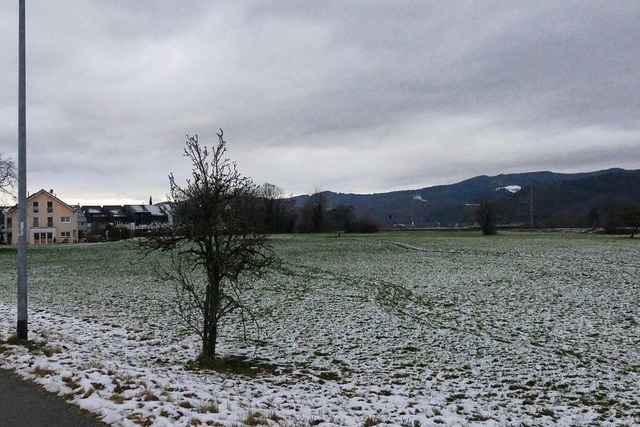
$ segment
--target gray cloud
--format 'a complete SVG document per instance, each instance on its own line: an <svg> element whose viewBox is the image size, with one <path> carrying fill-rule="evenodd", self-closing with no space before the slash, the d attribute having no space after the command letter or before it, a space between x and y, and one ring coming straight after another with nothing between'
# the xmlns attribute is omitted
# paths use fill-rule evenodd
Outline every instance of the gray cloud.
<svg viewBox="0 0 640 427"><path fill-rule="evenodd" d="M30 191L54 187L60 197L85 203L161 199L167 191L167 172L186 177L189 166L181 156L185 134L197 133L213 143L216 128L223 127L228 138L230 153L243 172L256 180L277 183L291 193L307 193L317 188L356 192L373 192L448 183L478 175L530 170L581 171L617 166L637 169L640 126L638 120L640 84L636 69L640 59L640 7L634 2L565 1L561 2L298 2L112 1L62 0L54 3L41 0L28 3L28 131ZM0 66L0 153L17 157L17 4L0 4L0 48L5 59Z"/></svg>

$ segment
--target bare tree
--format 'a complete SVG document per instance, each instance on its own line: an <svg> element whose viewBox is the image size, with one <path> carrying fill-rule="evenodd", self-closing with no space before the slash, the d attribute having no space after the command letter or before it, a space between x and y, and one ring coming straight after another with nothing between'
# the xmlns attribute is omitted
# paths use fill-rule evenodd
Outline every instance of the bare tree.
<svg viewBox="0 0 640 427"><path fill-rule="evenodd" d="M258 196L263 202L261 208L262 225L266 233L276 233L291 232L295 224L296 220L295 201L291 198L286 198L284 190L279 186L269 183L263 183L258 190Z"/></svg>
<svg viewBox="0 0 640 427"><path fill-rule="evenodd" d="M355 217L353 213L353 206L349 205L341 204L331 209L327 214L335 223L337 230L337 234L340 238L341 233L347 231L351 222L355 221Z"/></svg>
<svg viewBox="0 0 640 427"><path fill-rule="evenodd" d="M327 203L325 193L316 190L302 205L299 211L299 230L302 232L310 232L317 233L325 231L325 222Z"/></svg>
<svg viewBox="0 0 640 427"><path fill-rule="evenodd" d="M279 262L267 242L266 236L257 232L254 221L257 187L251 180L238 172L235 164L225 157L226 143L221 129L216 144L210 151L199 143L198 136L187 136L184 154L192 162L192 176L183 187L177 183L173 174L169 174L170 190L169 200L174 216L174 223L161 226L148 238L140 243L148 250L167 253L169 262L159 269L164 279L174 282L177 290L176 311L188 327L200 336L203 346L198 360L205 365L214 361L222 321L237 313L242 330L246 334L247 321L255 321L249 306L243 300L243 295L253 281L263 276Z"/></svg>
<svg viewBox="0 0 640 427"><path fill-rule="evenodd" d="M284 195L284 190L276 185L269 183L263 183L258 190L258 196L264 201L263 210L263 219L265 230L269 232L277 231L280 220L280 207L278 202Z"/></svg>
<svg viewBox="0 0 640 427"><path fill-rule="evenodd" d="M640 228L640 205L629 205L622 208L620 214L620 222L626 227L630 228L630 237L634 238Z"/></svg>
<svg viewBox="0 0 640 427"><path fill-rule="evenodd" d="M13 196L15 189L15 185L17 178L16 168L14 162L9 158L3 158L2 154L0 154L0 192L4 193L5 195L9 195Z"/></svg>
<svg viewBox="0 0 640 427"><path fill-rule="evenodd" d="M259 186L259 196L265 199L274 200L282 198L284 195L284 190L280 187L274 184L269 183L265 183Z"/></svg>
<svg viewBox="0 0 640 427"><path fill-rule="evenodd" d="M495 209L493 203L486 199L482 199L476 207L475 214L476 212L476 219L481 228L483 235L494 235L498 233L495 226Z"/></svg>
<svg viewBox="0 0 640 427"><path fill-rule="evenodd" d="M326 198L323 192L316 191L310 198L311 204L311 215L312 231L317 232L324 232L324 225L326 206Z"/></svg>

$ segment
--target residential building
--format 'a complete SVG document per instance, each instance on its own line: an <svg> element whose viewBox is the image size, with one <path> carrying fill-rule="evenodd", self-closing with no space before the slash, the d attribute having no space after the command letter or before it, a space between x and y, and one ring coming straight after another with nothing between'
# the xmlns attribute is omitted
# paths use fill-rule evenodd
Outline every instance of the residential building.
<svg viewBox="0 0 640 427"><path fill-rule="evenodd" d="M108 215L105 209L100 206L82 206L80 210L85 218L86 222L86 233L95 232L101 232L107 227L108 223Z"/></svg>
<svg viewBox="0 0 640 427"><path fill-rule="evenodd" d="M87 218L82 210L81 206L77 205L73 206L78 215L78 235L79 239L83 239L85 237L88 230Z"/></svg>
<svg viewBox="0 0 640 427"><path fill-rule="evenodd" d="M78 212L72 207L56 197L52 192L43 189L27 198L27 220L25 226L28 244L47 244L78 241ZM17 244L18 232L18 210L16 205L8 210L5 214L6 243L11 244Z"/></svg>
<svg viewBox="0 0 640 427"><path fill-rule="evenodd" d="M130 219L128 215L123 206L115 205L110 205L108 206L104 206L103 208L107 215L109 225L117 227L129 227Z"/></svg>
<svg viewBox="0 0 640 427"><path fill-rule="evenodd" d="M6 229L5 225L6 221L5 218L5 212L10 208L6 207L0 207L0 244L6 244Z"/></svg>
<svg viewBox="0 0 640 427"><path fill-rule="evenodd" d="M167 213L160 205L124 205L124 209L128 215L137 230L142 230L150 228L151 224L167 223L169 220Z"/></svg>
<svg viewBox="0 0 640 427"><path fill-rule="evenodd" d="M139 232L144 234L155 224L167 223L172 221L171 208L167 202L151 205L127 205L83 206L78 208L79 214L79 224L85 223L84 228L79 226L79 234L82 239L84 230L87 236L107 236L107 230L111 227L126 227L135 235Z"/></svg>

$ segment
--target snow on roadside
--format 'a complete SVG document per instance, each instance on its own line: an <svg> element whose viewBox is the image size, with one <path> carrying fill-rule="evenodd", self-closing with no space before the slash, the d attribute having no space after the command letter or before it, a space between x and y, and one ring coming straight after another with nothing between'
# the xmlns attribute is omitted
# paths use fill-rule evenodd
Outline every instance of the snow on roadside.
<svg viewBox="0 0 640 427"><path fill-rule="evenodd" d="M131 332L123 328L88 322L42 310L30 313L30 339L46 345L31 351L21 346L8 346L3 355L2 367L14 370L26 379L35 381L49 391L64 397L81 407L97 414L106 423L126 426L148 421L155 425L232 424L244 421L250 414L262 413L264 423L279 425L355 425L360 423L360 418L398 412L397 407L403 405L405 397L395 395L403 389L399 386L393 395L378 394L376 402L366 402L361 393L341 394L342 389L351 390L357 388L357 384L326 382L308 372L293 371L289 374L255 379L231 378L212 372L200 373L187 370L182 363L196 353L195 342L187 342L165 346L157 339L149 338L146 333ZM1 336L8 337L13 327L11 320L15 318L15 308L0 302ZM425 417L413 417L418 420Z"/></svg>

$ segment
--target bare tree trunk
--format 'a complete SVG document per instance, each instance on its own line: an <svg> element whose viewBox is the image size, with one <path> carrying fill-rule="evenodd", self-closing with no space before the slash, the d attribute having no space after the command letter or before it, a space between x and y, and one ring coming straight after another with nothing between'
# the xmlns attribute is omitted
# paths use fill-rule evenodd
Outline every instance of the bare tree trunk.
<svg viewBox="0 0 640 427"><path fill-rule="evenodd" d="M214 360L216 356L216 346L218 335L218 330L219 310L221 294L221 280L218 269L214 264L209 270L207 274L207 279L208 283L206 289L207 294L206 311L205 315L208 321L203 325L206 332L206 337L203 337L201 359L200 361L206 363Z"/></svg>
<svg viewBox="0 0 640 427"><path fill-rule="evenodd" d="M208 339L203 342L203 357L201 362L213 361L216 356L216 347L218 331L218 314L217 310L218 306L219 290L219 284L215 283L211 285L211 292L212 296L209 302L209 308L208 313L209 317L208 334Z"/></svg>
<svg viewBox="0 0 640 427"><path fill-rule="evenodd" d="M205 355L205 361L213 361L216 356L216 346L217 342L218 326L217 321L213 321L211 324L211 328L209 336L209 340L206 344L205 352L204 357Z"/></svg>
<svg viewBox="0 0 640 427"><path fill-rule="evenodd" d="M212 297L211 294L211 286L210 284L206 286L205 293L205 297L203 314L202 335L202 348L200 356L201 361L205 359L210 357L207 350L208 349L211 335L211 328L210 326L212 321L211 317L211 313L209 309L211 302ZM216 356L215 355L211 356L212 357Z"/></svg>

